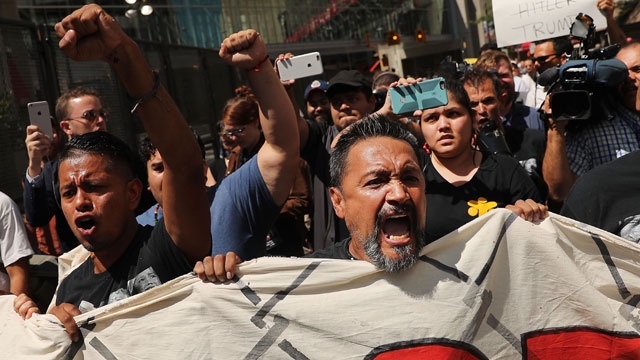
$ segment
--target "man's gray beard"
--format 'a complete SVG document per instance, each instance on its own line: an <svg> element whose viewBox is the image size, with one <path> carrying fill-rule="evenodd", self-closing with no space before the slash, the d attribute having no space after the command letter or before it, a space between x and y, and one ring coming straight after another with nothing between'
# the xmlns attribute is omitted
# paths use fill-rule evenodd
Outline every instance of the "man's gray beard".
<svg viewBox="0 0 640 360"><path fill-rule="evenodd" d="M406 270L415 264L418 259L418 255L425 245L424 234L424 229L417 229L416 219L412 225L412 236L415 240L415 244L411 243L401 246L393 247L393 251L399 256L398 260L391 259L384 255L381 249L381 245L378 239L381 232L382 218L379 213L377 219L373 234L364 240L363 246L365 253L373 264L378 268L390 272L398 272Z"/></svg>

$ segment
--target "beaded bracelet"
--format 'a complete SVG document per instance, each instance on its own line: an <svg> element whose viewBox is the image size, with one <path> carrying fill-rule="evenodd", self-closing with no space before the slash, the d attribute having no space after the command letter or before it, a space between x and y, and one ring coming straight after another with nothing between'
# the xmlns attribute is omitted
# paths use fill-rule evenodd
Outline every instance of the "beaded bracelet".
<svg viewBox="0 0 640 360"><path fill-rule="evenodd" d="M268 60L269 60L269 55L266 55L264 59L259 62L254 68L248 69L246 70L249 71L259 72L260 70L261 65Z"/></svg>
<svg viewBox="0 0 640 360"><path fill-rule="evenodd" d="M136 100L132 100L135 102L133 107L130 114L134 114L139 106L140 105L145 102L150 100L155 97L156 97L160 84L160 80L159 73L158 71L152 71L153 75L154 75L155 81L153 89L148 93L143 96L140 99Z"/></svg>

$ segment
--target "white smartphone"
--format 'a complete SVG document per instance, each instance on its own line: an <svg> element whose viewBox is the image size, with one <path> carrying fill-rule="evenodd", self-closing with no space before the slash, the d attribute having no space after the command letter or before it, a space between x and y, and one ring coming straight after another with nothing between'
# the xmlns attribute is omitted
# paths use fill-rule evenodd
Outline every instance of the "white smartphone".
<svg viewBox="0 0 640 360"><path fill-rule="evenodd" d="M51 140L53 140L53 130L51 122L49 107L47 101L41 101L37 102L33 102L27 104L30 121L31 125L37 125L42 133L48 135Z"/></svg>
<svg viewBox="0 0 640 360"><path fill-rule="evenodd" d="M306 54L300 55L277 62L280 79L283 81L302 78L323 73L323 67L321 57L319 51Z"/></svg>

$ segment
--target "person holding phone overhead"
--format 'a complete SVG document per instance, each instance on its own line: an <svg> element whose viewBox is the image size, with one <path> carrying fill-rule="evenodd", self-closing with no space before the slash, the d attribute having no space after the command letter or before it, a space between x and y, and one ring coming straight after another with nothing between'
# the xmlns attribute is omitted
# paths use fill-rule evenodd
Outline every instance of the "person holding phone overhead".
<svg viewBox="0 0 640 360"><path fill-rule="evenodd" d="M338 133L354 122L374 112L375 108L375 98L372 93L370 80L363 74L355 70L342 70L329 80L329 86L326 92L330 105L331 116L333 123L330 127L323 123L314 121L306 121L302 117L298 117L298 125L300 136L301 156L309 165L313 183L313 211L312 228L313 246L315 251L321 250L348 237L349 233L343 220L337 217L333 209L329 193L330 182L329 165L329 160L331 152L331 145Z"/></svg>
<svg viewBox="0 0 640 360"><path fill-rule="evenodd" d="M25 143L28 153L29 161L25 177L23 193L25 212L28 223L33 226L46 226L52 217L56 217L56 228L62 252L67 252L79 244L66 221L59 205L58 161L47 159L54 139L44 134L40 127L34 124L27 126ZM92 89L84 87L77 87L61 95L56 102L55 114L60 126L67 139L62 140L63 143L75 136L90 132L107 130L107 119L108 115L97 92Z"/></svg>
<svg viewBox="0 0 640 360"><path fill-rule="evenodd" d="M426 241L432 242L496 207L504 207L515 212L520 216L530 221L535 221L546 217L547 210L536 187L525 171L516 160L511 157L480 151L476 143L476 129L468 95L459 81L446 79L448 103L434 108L417 110L412 115L420 117L420 126L426 141L424 147L428 155L427 164L423 170L426 181L427 210ZM421 79L401 79L395 86L414 84Z"/></svg>

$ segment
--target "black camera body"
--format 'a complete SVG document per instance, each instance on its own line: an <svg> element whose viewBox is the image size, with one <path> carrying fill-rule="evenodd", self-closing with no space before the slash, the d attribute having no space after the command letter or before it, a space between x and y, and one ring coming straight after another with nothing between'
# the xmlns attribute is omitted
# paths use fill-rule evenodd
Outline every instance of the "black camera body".
<svg viewBox="0 0 640 360"><path fill-rule="evenodd" d="M559 77L558 82L562 89L552 93L551 102L552 115L555 120L590 120L594 114L600 113L599 109L593 109L600 103L601 95L604 96L607 91L621 83L628 75L627 68L623 62L617 59L599 59L572 60L568 61L559 68ZM599 100L593 101L596 97Z"/></svg>
<svg viewBox="0 0 640 360"><path fill-rule="evenodd" d="M567 120L583 120L600 119L607 112L602 106L602 101L608 97L608 92L627 78L628 72L626 65L620 60L613 58L621 47L617 44L597 49L591 48L595 43L595 26L592 18L585 14L579 13L571 27L571 37L581 39L582 48L588 48L582 56L577 52L571 56L579 59L569 61L557 68L548 69L540 76L539 83L544 86L550 85L550 103L553 117L556 121Z"/></svg>

